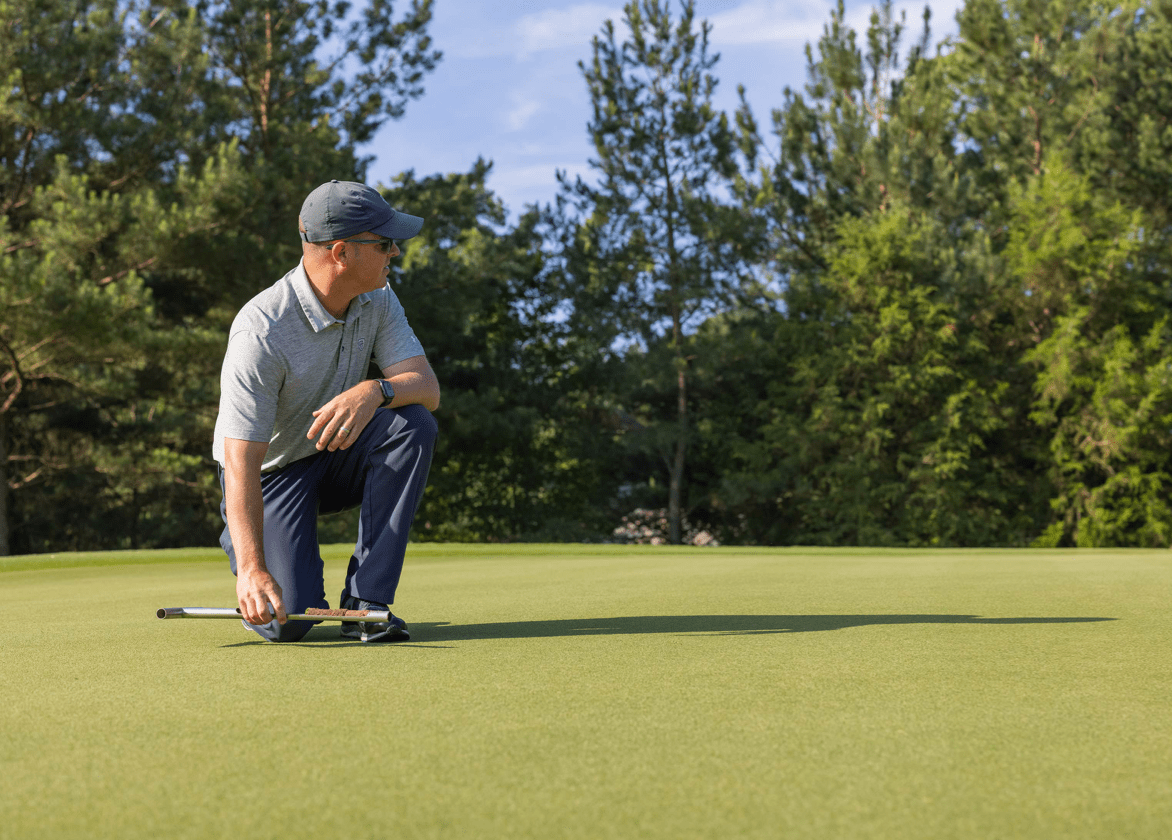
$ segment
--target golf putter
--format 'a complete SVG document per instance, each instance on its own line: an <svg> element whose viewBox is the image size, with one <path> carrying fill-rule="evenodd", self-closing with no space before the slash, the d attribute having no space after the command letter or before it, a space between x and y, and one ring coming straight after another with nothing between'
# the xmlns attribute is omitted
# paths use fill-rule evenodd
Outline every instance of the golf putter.
<svg viewBox="0 0 1172 840"><path fill-rule="evenodd" d="M303 613L287 613L287 619L294 621L382 622L390 622L390 611L309 608ZM243 620L239 608L197 608L172 607L157 609L156 616L160 619L188 618L193 619L228 619Z"/></svg>

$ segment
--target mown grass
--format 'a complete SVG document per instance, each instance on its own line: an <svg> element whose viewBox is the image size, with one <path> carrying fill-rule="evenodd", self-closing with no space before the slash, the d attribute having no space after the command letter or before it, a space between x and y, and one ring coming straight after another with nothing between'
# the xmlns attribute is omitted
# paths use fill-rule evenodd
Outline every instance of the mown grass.
<svg viewBox="0 0 1172 840"><path fill-rule="evenodd" d="M866 551L626 548L618 546L412 546L396 610L412 624L413 640L395 647L341 642L336 627L318 626L297 646L262 644L235 622L157 621L159 606L231 606L233 581L218 550L1 560L4 682L0 694L0 827L4 837L136 837L344 836L374 832L399 837L1165 838L1172 832L1172 559L1167 552ZM327 593L335 600L349 548L327 547Z"/></svg>

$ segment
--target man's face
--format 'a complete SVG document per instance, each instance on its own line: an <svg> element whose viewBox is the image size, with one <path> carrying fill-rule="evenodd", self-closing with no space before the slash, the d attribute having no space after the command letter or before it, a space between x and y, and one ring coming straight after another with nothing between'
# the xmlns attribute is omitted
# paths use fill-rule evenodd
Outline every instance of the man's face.
<svg viewBox="0 0 1172 840"><path fill-rule="evenodd" d="M389 270L390 260L399 256L401 252L393 241L369 232L363 232L343 241L348 249L347 267L357 284L362 287L359 293L371 291L381 288L385 285Z"/></svg>

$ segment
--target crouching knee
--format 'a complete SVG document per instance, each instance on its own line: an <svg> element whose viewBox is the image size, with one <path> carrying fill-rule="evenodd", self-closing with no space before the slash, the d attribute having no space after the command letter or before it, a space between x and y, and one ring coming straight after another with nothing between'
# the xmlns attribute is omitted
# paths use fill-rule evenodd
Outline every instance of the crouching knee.
<svg viewBox="0 0 1172 840"><path fill-rule="evenodd" d="M315 622L305 621L287 621L283 626L275 619L266 624L260 625L252 625L244 623L245 627L255 632L266 640L274 642L294 642L299 641L315 626Z"/></svg>
<svg viewBox="0 0 1172 840"><path fill-rule="evenodd" d="M429 447L433 446L438 436L438 424L433 414L421 405L408 405L397 410L407 424L406 428L411 432L413 438L419 443Z"/></svg>

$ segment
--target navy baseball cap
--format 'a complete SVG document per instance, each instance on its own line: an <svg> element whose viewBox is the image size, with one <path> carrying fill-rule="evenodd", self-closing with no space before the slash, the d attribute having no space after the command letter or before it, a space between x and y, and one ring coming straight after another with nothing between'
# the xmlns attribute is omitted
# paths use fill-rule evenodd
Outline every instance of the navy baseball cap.
<svg viewBox="0 0 1172 840"><path fill-rule="evenodd" d="M300 237L307 242L323 242L347 238L367 231L386 238L398 240L409 239L420 233L424 219L395 211L376 190L362 183L333 180L316 188L305 199L299 217Z"/></svg>

